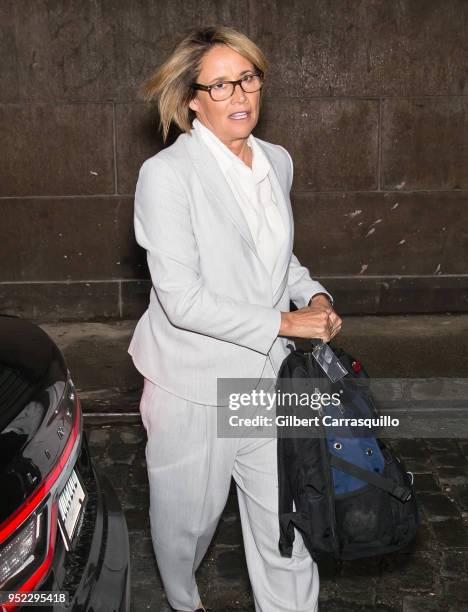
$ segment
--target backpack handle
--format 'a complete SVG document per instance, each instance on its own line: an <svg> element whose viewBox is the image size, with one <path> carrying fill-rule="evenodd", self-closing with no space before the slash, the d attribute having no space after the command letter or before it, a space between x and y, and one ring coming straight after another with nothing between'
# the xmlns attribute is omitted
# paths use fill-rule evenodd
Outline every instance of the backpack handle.
<svg viewBox="0 0 468 612"><path fill-rule="evenodd" d="M320 338L311 338L307 340L312 344L313 348L314 347L318 345L322 344L325 342Z"/></svg>

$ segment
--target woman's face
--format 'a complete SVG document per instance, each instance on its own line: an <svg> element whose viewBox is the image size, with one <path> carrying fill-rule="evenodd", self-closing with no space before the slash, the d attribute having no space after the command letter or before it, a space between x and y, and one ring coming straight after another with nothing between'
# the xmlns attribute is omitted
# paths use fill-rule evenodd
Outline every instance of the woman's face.
<svg viewBox="0 0 468 612"><path fill-rule="evenodd" d="M208 91L196 90L196 96L189 103L190 108L197 113L197 118L217 136L224 144L228 145L237 140L248 138L258 121L259 111L260 92L246 93L237 85L233 94L229 99L221 101L213 101ZM255 69L252 63L236 51L225 45L220 44L213 47L203 57L197 82L206 85L210 85L221 80L235 80L240 79L245 71L254 71ZM231 115L243 111L247 112L246 118L232 119Z"/></svg>

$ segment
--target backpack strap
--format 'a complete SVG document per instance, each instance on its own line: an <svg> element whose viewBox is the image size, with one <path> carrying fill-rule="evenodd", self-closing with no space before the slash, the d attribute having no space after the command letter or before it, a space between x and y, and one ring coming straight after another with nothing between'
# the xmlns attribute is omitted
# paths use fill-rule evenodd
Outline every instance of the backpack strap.
<svg viewBox="0 0 468 612"><path fill-rule="evenodd" d="M333 454L330 454L330 465L352 475L388 492L402 502L406 502L410 499L412 492L410 488L400 485L393 480L371 471L364 469Z"/></svg>
<svg viewBox="0 0 468 612"><path fill-rule="evenodd" d="M307 534L310 527L310 523L303 514L296 511L297 512L279 513L280 531L279 549L281 555L285 557L292 557L293 544L295 539L294 527L296 527L305 534Z"/></svg>

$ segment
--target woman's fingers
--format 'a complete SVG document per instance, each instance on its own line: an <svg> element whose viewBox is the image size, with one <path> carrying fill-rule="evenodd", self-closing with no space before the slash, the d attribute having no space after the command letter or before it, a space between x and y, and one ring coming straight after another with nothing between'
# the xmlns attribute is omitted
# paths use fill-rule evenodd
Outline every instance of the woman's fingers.
<svg viewBox="0 0 468 612"><path fill-rule="evenodd" d="M305 338L321 338L324 342L328 342L340 331L342 324L342 320L332 308L326 307L318 304L313 306L304 308L287 314L288 318L287 335Z"/></svg>
<svg viewBox="0 0 468 612"><path fill-rule="evenodd" d="M341 330L341 325L339 325L332 330L330 335L330 339L334 338Z"/></svg>
<svg viewBox="0 0 468 612"><path fill-rule="evenodd" d="M329 342L333 338L341 331L342 321L340 317L336 313L333 309L332 311L328 313L327 327L328 337L326 340L324 339L325 342Z"/></svg>
<svg viewBox="0 0 468 612"><path fill-rule="evenodd" d="M341 330L342 324L342 320L337 314L334 310L329 314L330 332L330 339L331 339L337 335Z"/></svg>

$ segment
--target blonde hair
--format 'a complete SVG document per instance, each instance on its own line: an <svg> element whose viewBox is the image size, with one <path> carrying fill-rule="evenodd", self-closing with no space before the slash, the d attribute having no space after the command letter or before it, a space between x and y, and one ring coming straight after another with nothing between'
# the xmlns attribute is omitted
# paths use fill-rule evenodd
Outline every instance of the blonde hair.
<svg viewBox="0 0 468 612"><path fill-rule="evenodd" d="M163 134L163 141L166 142L172 121L184 132L190 132L195 112L189 108L189 103L195 94L191 86L196 81L201 69L201 63L204 55L215 45L223 44L238 52L253 64L255 70L260 70L265 76L268 69L268 61L260 49L246 35L232 28L221 26L211 26L201 29L194 29L187 33L175 46L169 56L142 85L139 91L142 98L147 102L156 102L160 120L160 128ZM260 100L263 93L263 88L260 92Z"/></svg>

